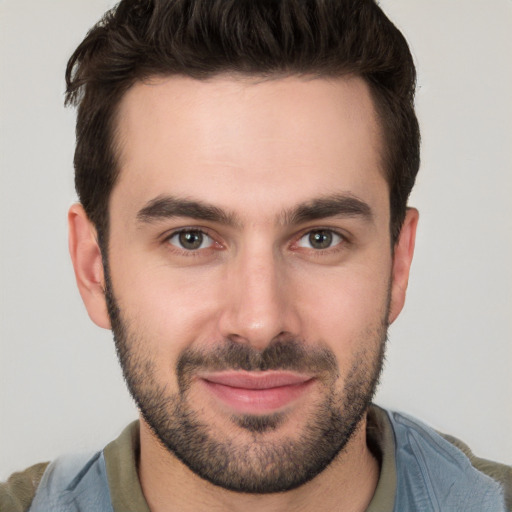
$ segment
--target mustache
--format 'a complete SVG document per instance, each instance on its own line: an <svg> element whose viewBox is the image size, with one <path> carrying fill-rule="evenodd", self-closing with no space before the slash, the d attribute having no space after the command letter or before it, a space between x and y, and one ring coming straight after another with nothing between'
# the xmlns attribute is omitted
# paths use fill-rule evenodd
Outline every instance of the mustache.
<svg viewBox="0 0 512 512"><path fill-rule="evenodd" d="M183 351L178 359L176 367L178 382L183 383L188 381L191 375L199 371L205 371L212 372L230 370L261 371L278 370L285 370L313 374L318 376L325 374L335 378L339 375L339 369L335 355L329 348L320 346L312 347L300 340L289 338L274 340L262 350L258 350L249 344L237 342L231 339L226 339L212 348L206 349L189 348Z"/></svg>

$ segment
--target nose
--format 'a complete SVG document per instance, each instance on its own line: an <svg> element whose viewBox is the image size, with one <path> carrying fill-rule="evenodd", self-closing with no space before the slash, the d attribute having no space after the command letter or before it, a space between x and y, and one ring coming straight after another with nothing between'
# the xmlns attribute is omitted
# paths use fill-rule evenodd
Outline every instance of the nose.
<svg viewBox="0 0 512 512"><path fill-rule="evenodd" d="M263 350L269 343L283 336L299 337L300 319L294 306L293 287L282 256L269 249L265 251L252 251L248 248L241 252L229 266L226 278L227 285L223 293L222 308L219 321L219 327L222 336L243 343L251 344L256 349Z"/></svg>

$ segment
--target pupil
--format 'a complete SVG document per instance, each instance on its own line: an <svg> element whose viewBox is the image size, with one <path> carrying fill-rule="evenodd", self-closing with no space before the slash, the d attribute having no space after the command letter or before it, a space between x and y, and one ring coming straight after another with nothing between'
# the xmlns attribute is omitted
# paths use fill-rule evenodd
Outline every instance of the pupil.
<svg viewBox="0 0 512 512"><path fill-rule="evenodd" d="M191 250L196 249L200 247L203 241L203 236L201 232L195 231L191 231L189 232L184 232L180 233L179 238L180 243L184 249Z"/></svg>
<svg viewBox="0 0 512 512"><path fill-rule="evenodd" d="M317 249L324 249L329 247L332 243L332 233L325 231L317 231L310 234L309 239L311 246Z"/></svg>

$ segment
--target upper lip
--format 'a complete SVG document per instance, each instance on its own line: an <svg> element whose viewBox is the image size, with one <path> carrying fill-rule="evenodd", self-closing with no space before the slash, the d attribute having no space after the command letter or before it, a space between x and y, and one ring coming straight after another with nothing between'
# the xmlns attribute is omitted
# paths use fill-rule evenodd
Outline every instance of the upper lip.
<svg viewBox="0 0 512 512"><path fill-rule="evenodd" d="M199 377L206 381L216 384L237 388L259 390L286 386L299 385L305 383L313 378L309 375L301 374L285 371L260 371L256 372L236 371L224 371L222 372L203 373Z"/></svg>

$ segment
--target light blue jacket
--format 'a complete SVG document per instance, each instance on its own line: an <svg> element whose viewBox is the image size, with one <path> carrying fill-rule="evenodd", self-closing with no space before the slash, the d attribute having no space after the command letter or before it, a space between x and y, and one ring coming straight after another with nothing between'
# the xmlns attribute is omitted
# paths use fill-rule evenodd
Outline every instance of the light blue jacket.
<svg viewBox="0 0 512 512"><path fill-rule="evenodd" d="M396 450L395 455L397 483L394 512L506 512L503 493L500 484L474 467L464 453L433 430L420 422L403 414L388 412L394 433ZM99 452L90 458L63 457L50 464L44 473L29 512L113 512L103 452ZM134 510L117 512L138 512Z"/></svg>

